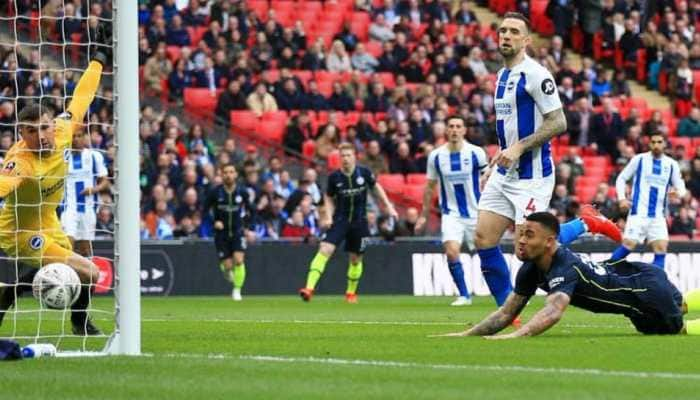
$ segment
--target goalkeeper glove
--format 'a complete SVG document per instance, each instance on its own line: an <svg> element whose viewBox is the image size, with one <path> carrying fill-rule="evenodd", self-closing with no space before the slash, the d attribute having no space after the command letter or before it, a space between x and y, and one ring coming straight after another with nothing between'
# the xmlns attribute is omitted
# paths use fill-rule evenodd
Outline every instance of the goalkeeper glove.
<svg viewBox="0 0 700 400"><path fill-rule="evenodd" d="M110 23L105 23L101 24L98 24L91 36L95 38L91 50L92 57L90 61L96 61L105 66L111 63L113 39L112 34L112 27Z"/></svg>

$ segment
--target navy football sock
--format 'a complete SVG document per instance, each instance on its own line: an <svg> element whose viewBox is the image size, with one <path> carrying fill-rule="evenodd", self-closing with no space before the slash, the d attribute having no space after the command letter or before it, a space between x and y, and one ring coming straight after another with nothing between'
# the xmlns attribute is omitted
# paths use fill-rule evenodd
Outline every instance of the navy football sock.
<svg viewBox="0 0 700 400"><path fill-rule="evenodd" d="M448 265L450 273L459 291L460 296L463 297L469 298L469 293L465 281L464 277L464 273L462 265L460 261L453 262L448 260Z"/></svg>
<svg viewBox="0 0 700 400"><path fill-rule="evenodd" d="M610 259L610 261L615 261L620 260L626 258L627 255L629 255L631 251L624 246L620 244L614 251Z"/></svg>
<svg viewBox="0 0 700 400"><path fill-rule="evenodd" d="M664 253L655 253L654 257L653 264L657 266L663 270L665 266L665 262L666 254Z"/></svg>
<svg viewBox="0 0 700 400"><path fill-rule="evenodd" d="M483 275L490 290L495 299L498 306L502 305L512 290L512 285L510 279L510 273L505 259L499 247L498 246L490 248L477 250L481 261L481 267Z"/></svg>

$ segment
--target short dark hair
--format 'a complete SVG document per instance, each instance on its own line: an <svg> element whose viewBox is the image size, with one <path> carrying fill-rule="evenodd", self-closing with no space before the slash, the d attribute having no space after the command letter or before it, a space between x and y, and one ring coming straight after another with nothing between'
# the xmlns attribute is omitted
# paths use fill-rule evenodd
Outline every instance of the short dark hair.
<svg viewBox="0 0 700 400"><path fill-rule="evenodd" d="M467 122L465 118L460 115L458 115L454 114L456 115L451 115L446 118L445 122L449 124L449 121L453 119L461 120L463 124L466 128L467 124Z"/></svg>
<svg viewBox="0 0 700 400"><path fill-rule="evenodd" d="M238 173L238 171L236 165L233 163L224 163L219 166L219 167L221 171L225 170L226 168L231 167Z"/></svg>
<svg viewBox="0 0 700 400"><path fill-rule="evenodd" d="M548 212L536 212L527 216L525 220L536 222L542 225L549 230L554 233L557 237L560 232L559 222L557 218L552 214Z"/></svg>
<svg viewBox="0 0 700 400"><path fill-rule="evenodd" d="M39 104L33 103L25 106L18 114L18 122L35 122L41 118L41 108Z"/></svg>
<svg viewBox="0 0 700 400"><path fill-rule="evenodd" d="M504 14L503 19L508 19L508 18L521 20L525 25L528 31L528 34L531 30L531 27L529 19L524 15L522 13L516 12L508 12Z"/></svg>

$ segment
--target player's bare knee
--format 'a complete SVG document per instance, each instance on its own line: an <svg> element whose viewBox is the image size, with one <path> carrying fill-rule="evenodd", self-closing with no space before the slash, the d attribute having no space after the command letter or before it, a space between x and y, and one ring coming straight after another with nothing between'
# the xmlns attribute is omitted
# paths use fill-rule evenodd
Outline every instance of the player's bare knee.
<svg viewBox="0 0 700 400"><path fill-rule="evenodd" d="M325 242L321 242L320 246L319 247L319 252L324 255L324 256L329 257L334 253L335 247L333 244Z"/></svg>
<svg viewBox="0 0 700 400"><path fill-rule="evenodd" d="M362 261L362 255L357 253L349 253L349 259L351 264L356 264Z"/></svg>
<svg viewBox="0 0 700 400"><path fill-rule="evenodd" d="M629 239L623 239L622 245L629 250L631 250L631 251L635 249L637 245L637 242L634 241Z"/></svg>
<svg viewBox="0 0 700 400"><path fill-rule="evenodd" d="M476 249L482 249L494 247L499 240L490 234L483 228L481 229L477 226L475 233L475 237L474 242Z"/></svg>

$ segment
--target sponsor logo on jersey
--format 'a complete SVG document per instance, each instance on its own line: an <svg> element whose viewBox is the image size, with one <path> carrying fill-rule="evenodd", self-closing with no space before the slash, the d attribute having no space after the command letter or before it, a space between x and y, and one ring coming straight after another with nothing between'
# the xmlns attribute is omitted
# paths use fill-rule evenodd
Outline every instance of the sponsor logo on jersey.
<svg viewBox="0 0 700 400"><path fill-rule="evenodd" d="M515 82L514 81L510 81L507 83L507 87L506 90L509 91L509 92L513 90L515 86Z"/></svg>
<svg viewBox="0 0 700 400"><path fill-rule="evenodd" d="M565 278L563 277L557 277L552 279L548 282L548 286L551 288L553 288L564 282Z"/></svg>
<svg viewBox="0 0 700 400"><path fill-rule="evenodd" d="M43 247L44 241L43 237L40 235L33 235L29 240L29 244L32 249L37 250Z"/></svg>
<svg viewBox="0 0 700 400"><path fill-rule="evenodd" d="M365 181L363 177L361 176L360 176L356 179L356 183L359 185L363 185Z"/></svg>
<svg viewBox="0 0 700 400"><path fill-rule="evenodd" d="M541 82L541 89L544 94L548 95L552 95L556 90L556 88L554 82L550 79L548 78Z"/></svg>
<svg viewBox="0 0 700 400"><path fill-rule="evenodd" d="M495 107L496 115L499 116L507 116L512 114L512 108L510 103L504 102L497 102L496 104L495 102Z"/></svg>

